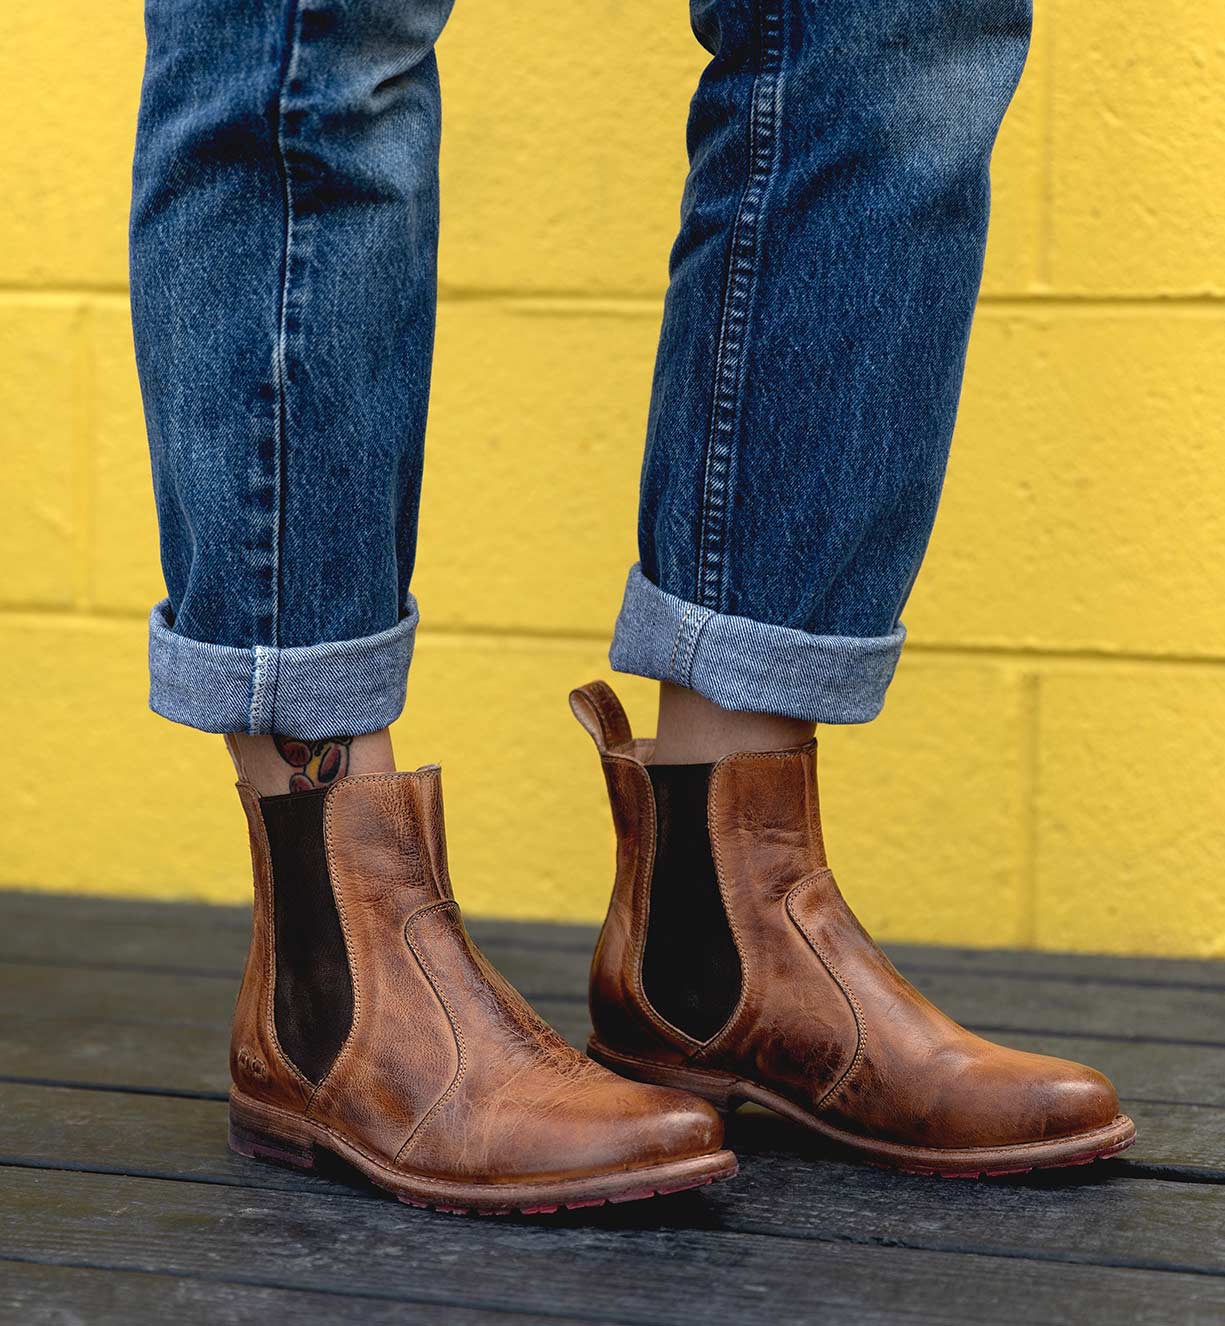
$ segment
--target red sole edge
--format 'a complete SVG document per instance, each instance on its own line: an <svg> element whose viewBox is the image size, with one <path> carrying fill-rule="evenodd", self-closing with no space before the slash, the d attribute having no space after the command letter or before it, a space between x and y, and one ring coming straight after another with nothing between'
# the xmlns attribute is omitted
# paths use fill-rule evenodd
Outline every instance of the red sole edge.
<svg viewBox="0 0 1225 1326"><path fill-rule="evenodd" d="M1135 1140L1134 1135L1106 1148L1045 1163L976 1170L957 1170L953 1171L891 1164L875 1160L867 1162L875 1168L919 1177L976 1180L984 1178L1016 1176L1033 1172L1085 1166L1096 1162L1113 1158L1129 1148Z"/></svg>
<svg viewBox="0 0 1225 1326"><path fill-rule="evenodd" d="M570 1211L621 1204L693 1190L735 1176L738 1168L725 1172L671 1185L656 1185L605 1197L534 1206L513 1206L487 1209L441 1205L425 1202L397 1193L393 1193L400 1202L418 1209L432 1210L446 1214L474 1216L539 1215L554 1214L562 1210Z"/></svg>
<svg viewBox="0 0 1225 1326"><path fill-rule="evenodd" d="M595 1198L577 1198L573 1201L536 1205L511 1205L496 1208L433 1203L407 1196L366 1173L366 1179L407 1206L456 1215L532 1215L553 1214L560 1210L577 1210L671 1195L735 1177L740 1170L737 1163L722 1171L676 1182L662 1183ZM229 1137L229 1146L232 1151L245 1157L305 1172L314 1168L313 1153L298 1153L267 1144L232 1128ZM337 1157L345 1164L352 1164L343 1157ZM327 1150L315 1144L312 1149Z"/></svg>

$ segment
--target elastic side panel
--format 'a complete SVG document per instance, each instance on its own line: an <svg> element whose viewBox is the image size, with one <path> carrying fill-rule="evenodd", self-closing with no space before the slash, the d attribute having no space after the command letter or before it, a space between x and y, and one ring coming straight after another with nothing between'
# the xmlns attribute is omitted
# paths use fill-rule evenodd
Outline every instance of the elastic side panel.
<svg viewBox="0 0 1225 1326"><path fill-rule="evenodd" d="M671 1024L698 1041L707 1041L728 1021L740 996L741 966L718 886L707 824L707 792L712 765L647 766L656 802L657 836L642 973L644 993L660 1015Z"/></svg>
<svg viewBox="0 0 1225 1326"><path fill-rule="evenodd" d="M327 788L261 799L260 805L269 842L273 878L275 962L274 1021L281 1048L309 1081L319 1083L336 1058L352 1026L354 1004L351 974L328 869L324 836L324 800Z"/></svg>

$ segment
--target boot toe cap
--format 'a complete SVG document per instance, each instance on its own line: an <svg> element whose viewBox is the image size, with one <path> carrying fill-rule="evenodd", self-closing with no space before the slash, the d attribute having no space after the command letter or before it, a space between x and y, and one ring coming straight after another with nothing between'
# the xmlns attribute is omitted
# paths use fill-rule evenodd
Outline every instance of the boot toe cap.
<svg viewBox="0 0 1225 1326"><path fill-rule="evenodd" d="M723 1147L724 1123L718 1111L708 1102L687 1092L659 1087L647 1087L651 1097L645 1102L647 1130L655 1138L655 1144L667 1159L682 1159L710 1153Z"/></svg>
<svg viewBox="0 0 1225 1326"><path fill-rule="evenodd" d="M894 1090L882 1093L891 1103L892 1130L878 1128L874 1131L897 1142L927 1147L972 1149L1027 1146L1106 1130L1119 1116L1119 1099L1111 1081L1095 1069L1067 1060L1023 1052L982 1041L971 1047L972 1053L929 1065L930 1072L890 1083Z"/></svg>
<svg viewBox="0 0 1225 1326"><path fill-rule="evenodd" d="M1120 1114L1119 1099L1114 1085L1105 1075L1086 1065L1059 1059L1047 1059L1048 1070L1037 1089L1038 1103L1044 1120L1043 1137L1057 1137L1096 1130L1110 1125Z"/></svg>
<svg viewBox="0 0 1225 1326"><path fill-rule="evenodd" d="M994 1062L981 1073L962 1080L960 1093L962 1122L967 1141L977 1145L1015 1145L1045 1142L1107 1128L1119 1115L1118 1095L1109 1079L1089 1066L1048 1056L1012 1051L1000 1053L997 1047Z"/></svg>
<svg viewBox="0 0 1225 1326"><path fill-rule="evenodd" d="M685 1160L719 1151L723 1144L724 1130L721 1115L707 1102L686 1092L626 1081L609 1074L609 1080L590 1110L578 1110L561 1130L564 1151L571 1155L573 1168L590 1170L633 1169Z"/></svg>

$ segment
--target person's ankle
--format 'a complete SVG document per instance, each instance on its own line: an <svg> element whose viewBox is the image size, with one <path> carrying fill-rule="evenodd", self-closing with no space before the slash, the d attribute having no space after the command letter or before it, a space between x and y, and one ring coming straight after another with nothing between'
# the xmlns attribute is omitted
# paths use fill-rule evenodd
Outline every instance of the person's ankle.
<svg viewBox="0 0 1225 1326"><path fill-rule="evenodd" d="M306 741L275 735L226 734L225 741L240 780L250 784L263 796L308 791L327 786L345 775L390 772L396 768L389 731L385 729L353 737L341 736L319 741Z"/></svg>
<svg viewBox="0 0 1225 1326"><path fill-rule="evenodd" d="M658 765L712 763L729 754L747 751L764 751L793 748L811 740L816 724L781 716L723 709L694 691L664 682L660 686L658 726L652 762Z"/></svg>

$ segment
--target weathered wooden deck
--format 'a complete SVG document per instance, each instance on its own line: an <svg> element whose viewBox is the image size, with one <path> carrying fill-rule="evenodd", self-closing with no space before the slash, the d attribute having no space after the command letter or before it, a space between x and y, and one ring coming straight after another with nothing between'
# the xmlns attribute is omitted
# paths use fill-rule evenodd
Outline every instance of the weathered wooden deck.
<svg viewBox="0 0 1225 1326"><path fill-rule="evenodd" d="M324 1178L303 1176L233 1156L225 1147L228 1022L248 929L245 911L0 894L0 975L4 996L0 1072L0 1321L43 1323L245 1322L280 1315L339 1323L436 1322L463 1326L498 1321L830 1323L1225 1323L1225 964L908 948L893 955L933 998L972 1027L1019 1046L1088 1060L1112 1074L1141 1133L1128 1159L1015 1180L947 1181L911 1178L837 1162L796 1129L764 1113L742 1113L731 1124L742 1177L689 1194L561 1217L469 1219L409 1210L338 1167ZM585 975L593 935L583 928L479 922L471 926L491 956L572 1041L586 1038Z"/></svg>

